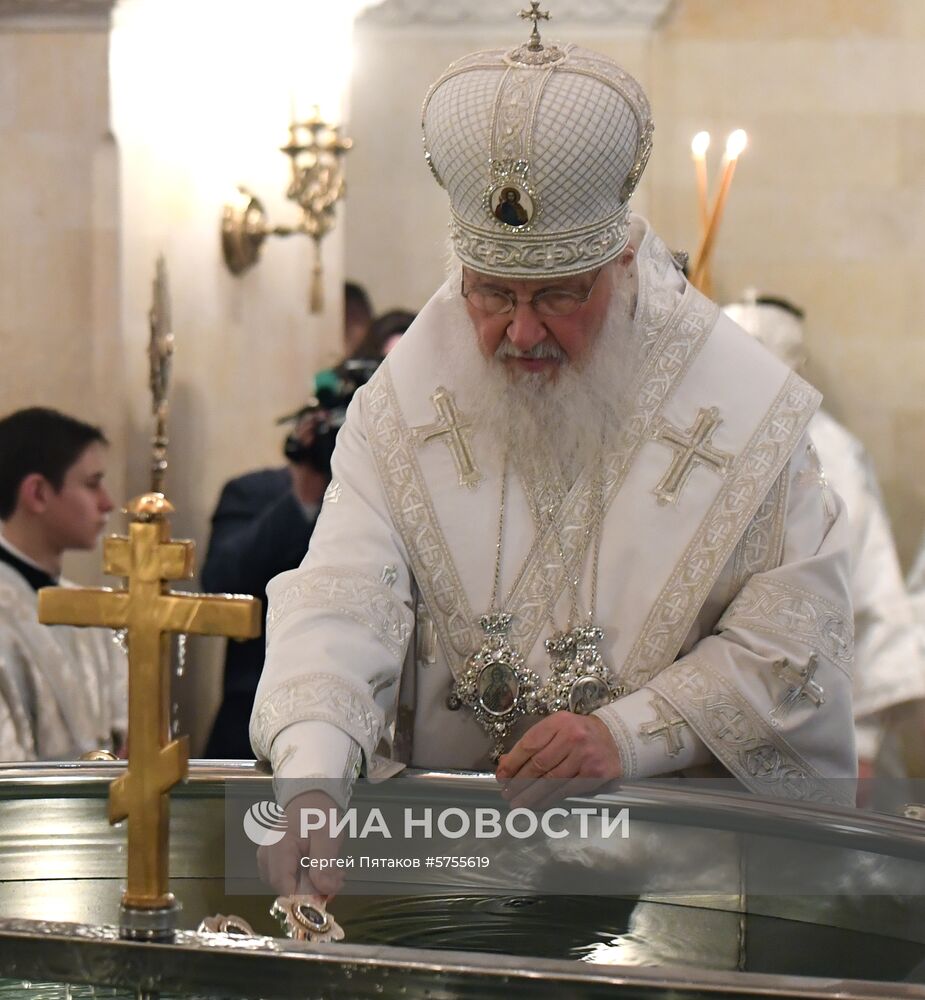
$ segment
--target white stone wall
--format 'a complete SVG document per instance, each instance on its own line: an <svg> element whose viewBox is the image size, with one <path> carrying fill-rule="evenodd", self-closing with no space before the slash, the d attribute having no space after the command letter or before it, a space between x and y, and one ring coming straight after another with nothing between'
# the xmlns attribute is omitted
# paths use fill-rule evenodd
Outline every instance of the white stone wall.
<svg viewBox="0 0 925 1000"><path fill-rule="evenodd" d="M235 0L233 16L227 5L198 0L198 7L176 0L127 0L116 9L111 37L103 0L67 6L0 1L0 334L5 366L0 386L0 412L41 402L104 425L113 443L109 483L118 502L149 489L151 421L147 366L148 318L156 258L163 252L169 269L176 346L171 393L169 497L177 508L172 534L196 539L200 565L208 536L208 519L224 481L241 472L281 463L282 430L274 420L305 402L314 371L337 358L342 338L343 224L324 243L326 310L320 317L307 314L311 251L308 239L269 240L257 268L236 279L221 260L219 231L223 201L242 183L263 199L273 224L294 221L295 207L285 201L289 161L278 149L286 140L292 96L280 72L280 30L257 0ZM192 641L183 688L183 727L200 747L217 701L222 640ZM99 552L69 558L64 569L76 579L92 584L101 580Z"/></svg>
<svg viewBox="0 0 925 1000"><path fill-rule="evenodd" d="M715 257L715 293L721 299L738 296L746 285L786 296L806 309L810 379L825 393L827 408L865 443L874 458L903 560L908 565L925 526L925 484L920 471L925 463L925 298L920 274L925 243L925 5L918 0L838 0L782 0L771 5L759 0L682 0L654 47L654 104L658 132L651 170L652 220L671 241L690 245L696 236L694 177L688 151L691 136L702 127L721 137L736 126L748 129L751 144L739 163Z"/></svg>
<svg viewBox="0 0 925 1000"><path fill-rule="evenodd" d="M0 386L0 414L31 405L52 406L103 426L113 445L109 481L115 496L121 497L125 488L124 385L119 325L118 222L118 155L109 127L107 34L104 28L58 32L37 31L35 24L19 23L15 32L0 18L0 339L4 368ZM91 554L68 559L66 571L82 579L100 580L99 556Z"/></svg>
<svg viewBox="0 0 925 1000"><path fill-rule="evenodd" d="M240 278L230 274L222 261L219 235L222 204L239 183L248 186L265 204L272 224L294 223L297 209L285 200L290 160L278 150L286 142L291 100L285 82L274 68L276 36L261 32L260 3L237 2L224 18L212 2L195 9L178 0L134 0L116 9L112 39L113 122L122 161L120 196L122 239L119 278L124 290L121 313L128 392L127 479L134 492L147 488L151 418L147 381L148 306L157 254L164 253L169 271L176 343L171 391L169 496L176 507L173 535L196 539L200 566L208 537L208 521L223 483L236 474L282 464L282 430L275 419L299 407L310 395L314 372L338 356L343 326L343 226L324 241L326 309L319 317L307 313L312 242L296 237L266 240L259 264ZM222 640L192 640L181 700L183 730L193 733L195 747L206 734L218 694Z"/></svg>

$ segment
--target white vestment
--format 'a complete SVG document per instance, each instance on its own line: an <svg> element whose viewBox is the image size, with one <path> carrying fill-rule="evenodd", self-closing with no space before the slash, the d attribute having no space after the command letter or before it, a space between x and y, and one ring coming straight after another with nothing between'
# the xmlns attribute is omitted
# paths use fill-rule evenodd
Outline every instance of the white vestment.
<svg viewBox="0 0 925 1000"><path fill-rule="evenodd" d="M597 711L618 744L626 777L650 777L712 762L761 794L854 801L850 780L857 773L851 702L852 629L844 507L828 487L805 433L820 396L686 283L661 240L646 227L636 257L639 284L633 336L641 338L644 355L618 451L598 469L583 471L549 519L556 492L531 457L522 455L508 481L501 566L503 609L513 614L512 641L542 680L550 673L544 641L569 618L569 579L581 575L581 606L590 605L591 559L586 546L588 511L604 487L596 623L604 629L602 655L629 693ZM446 695L483 639L477 619L490 609L501 481L481 430L470 437L478 480L468 486L451 436L429 434L440 421L437 399L453 398L463 425L479 401L455 395L453 335L475 337L459 292L448 284L438 292L351 407L333 459L333 478L305 561L269 585L268 653L250 725L256 756L270 760L290 799L300 780L341 778L343 799L362 763L372 780L396 771L395 756L418 767L490 769L490 739L467 708L450 710ZM697 463L672 501L656 494L678 453L662 435L693 428L704 409L719 419L709 445L729 457L725 469ZM670 754L668 740L644 732L658 717L677 719L683 749ZM399 747L389 745L397 714Z"/></svg>
<svg viewBox="0 0 925 1000"><path fill-rule="evenodd" d="M822 409L812 419L809 430L826 477L846 504L850 532L851 586L855 631L854 709L859 758L870 761L876 760L885 730L880 713L900 703L925 698L925 645L918 634L884 505L871 462L862 444Z"/></svg>
<svg viewBox="0 0 925 1000"><path fill-rule="evenodd" d="M93 749L113 749L114 738L121 742L127 731L127 658L109 629L40 625L37 610L37 593L16 569L0 561L0 761L46 760L70 761Z"/></svg>
<svg viewBox="0 0 925 1000"><path fill-rule="evenodd" d="M908 591L913 610L913 614L919 630L920 642L925 650L925 537L923 537L921 546L907 580Z"/></svg>

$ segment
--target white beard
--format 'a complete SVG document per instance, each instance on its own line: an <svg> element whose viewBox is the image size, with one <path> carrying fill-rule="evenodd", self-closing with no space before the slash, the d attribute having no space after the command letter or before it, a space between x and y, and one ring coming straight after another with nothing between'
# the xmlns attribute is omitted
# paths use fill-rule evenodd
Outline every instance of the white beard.
<svg viewBox="0 0 925 1000"><path fill-rule="evenodd" d="M585 467L599 465L602 455L617 450L631 405L630 390L642 360L640 338L635 336L632 315L633 290L625 284L615 287L603 326L585 356L573 363L563 355L555 376L515 372L501 359L517 353L505 336L494 358L486 359L478 349L476 333L466 313L462 314L459 331L453 329L451 363L460 406L479 438L478 453L500 469L508 455L512 460L542 456L559 468L569 487ZM551 338L531 352L535 357L555 355L558 347Z"/></svg>

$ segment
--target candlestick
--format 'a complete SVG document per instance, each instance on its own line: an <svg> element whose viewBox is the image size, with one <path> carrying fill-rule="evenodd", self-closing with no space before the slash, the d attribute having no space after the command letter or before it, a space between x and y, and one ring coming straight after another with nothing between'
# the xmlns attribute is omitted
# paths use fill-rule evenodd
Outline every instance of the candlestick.
<svg viewBox="0 0 925 1000"><path fill-rule="evenodd" d="M698 202L701 226L701 240L706 233L709 224L708 211L708 178L705 154L710 144L710 136L708 132L702 130L694 136L691 143L691 151L696 173Z"/></svg>
<svg viewBox="0 0 925 1000"><path fill-rule="evenodd" d="M710 220L695 259L695 264L691 274L691 283L702 289L702 282L714 244L730 189L738 158L747 145L747 134L740 129L731 133L727 139L722 176Z"/></svg>
<svg viewBox="0 0 925 1000"><path fill-rule="evenodd" d="M710 143L710 136L708 132L702 130L694 136L691 143L691 151L695 167L700 225L699 240L704 240L709 224L708 191L709 186L706 159L706 153ZM709 266L706 266L698 287L708 297L712 296L712 281Z"/></svg>

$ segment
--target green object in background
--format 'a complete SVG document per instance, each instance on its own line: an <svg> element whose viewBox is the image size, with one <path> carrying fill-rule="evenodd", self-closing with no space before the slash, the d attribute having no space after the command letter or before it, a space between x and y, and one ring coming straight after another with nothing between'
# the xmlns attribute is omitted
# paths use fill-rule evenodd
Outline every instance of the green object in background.
<svg viewBox="0 0 925 1000"><path fill-rule="evenodd" d="M335 369L325 369L316 373L315 378L315 396L320 395L322 391L327 391L331 393L339 393L341 388L342 381Z"/></svg>

